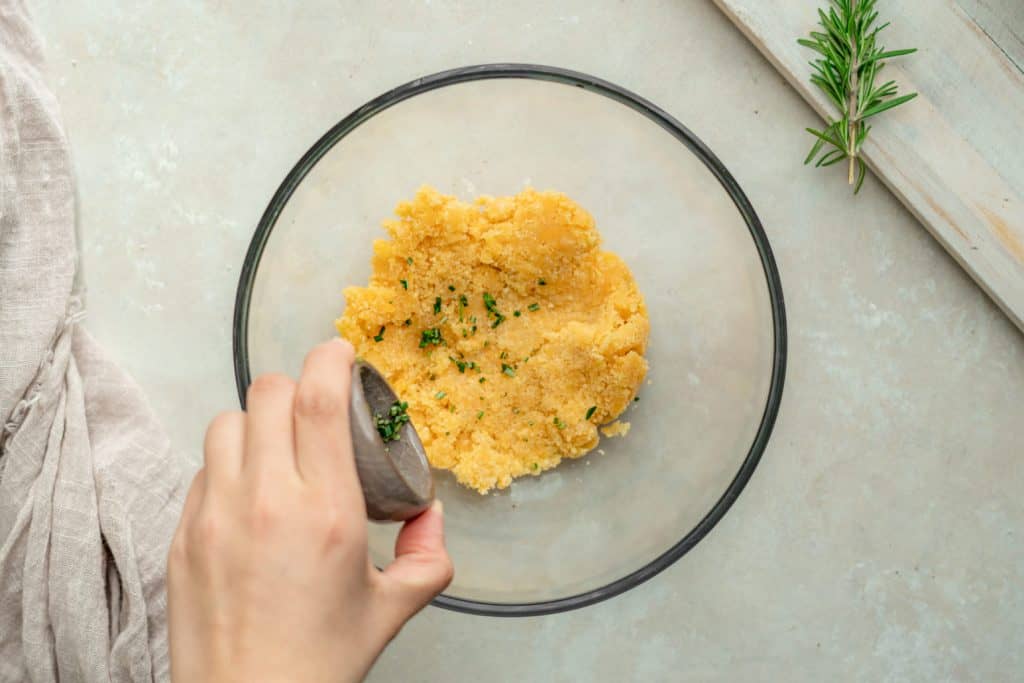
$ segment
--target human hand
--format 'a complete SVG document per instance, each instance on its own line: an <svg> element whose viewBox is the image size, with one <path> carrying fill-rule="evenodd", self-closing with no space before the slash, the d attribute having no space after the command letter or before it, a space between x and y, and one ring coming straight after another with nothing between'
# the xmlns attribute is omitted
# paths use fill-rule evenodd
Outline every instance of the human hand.
<svg viewBox="0 0 1024 683"><path fill-rule="evenodd" d="M404 525L396 542L394 562L379 572L368 558L366 513L352 453L348 414L353 348L338 340L319 345L307 355L299 383L279 374L258 377L249 388L246 412L223 413L210 424L205 441L205 463L191 486L168 559L169 630L172 680L181 683L244 681L347 682L361 680L383 648L411 616L420 610L450 582L453 570L443 542L443 518L440 503Z"/></svg>

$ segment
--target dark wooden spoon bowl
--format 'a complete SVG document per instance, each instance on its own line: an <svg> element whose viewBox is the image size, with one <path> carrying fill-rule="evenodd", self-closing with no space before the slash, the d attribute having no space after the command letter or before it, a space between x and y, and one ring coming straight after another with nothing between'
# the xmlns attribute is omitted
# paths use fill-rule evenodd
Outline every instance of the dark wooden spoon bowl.
<svg viewBox="0 0 1024 683"><path fill-rule="evenodd" d="M365 500L367 514L370 519L378 521L404 521L414 517L430 507L434 497L433 479L423 446L411 421L401 425L398 440L385 442L377 430L375 414L386 415L398 398L381 374L371 364L358 359L353 368L350 413L351 431L355 461Z"/></svg>

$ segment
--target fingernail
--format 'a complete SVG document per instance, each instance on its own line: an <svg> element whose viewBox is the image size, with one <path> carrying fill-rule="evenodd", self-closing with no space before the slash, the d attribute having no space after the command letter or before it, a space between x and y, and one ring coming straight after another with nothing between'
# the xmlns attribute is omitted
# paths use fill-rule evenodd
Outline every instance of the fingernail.
<svg viewBox="0 0 1024 683"><path fill-rule="evenodd" d="M443 503L439 498L435 498L431 506L433 510L434 510L439 514L443 515Z"/></svg>
<svg viewBox="0 0 1024 683"><path fill-rule="evenodd" d="M339 337L331 339L331 343L337 344L340 347L345 350L346 353L351 353L355 358L355 350L353 345L346 339Z"/></svg>

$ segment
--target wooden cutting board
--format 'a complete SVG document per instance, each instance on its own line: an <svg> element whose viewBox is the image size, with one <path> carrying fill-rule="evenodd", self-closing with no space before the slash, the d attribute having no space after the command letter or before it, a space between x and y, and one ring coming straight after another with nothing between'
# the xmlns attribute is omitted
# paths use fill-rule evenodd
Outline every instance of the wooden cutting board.
<svg viewBox="0 0 1024 683"><path fill-rule="evenodd" d="M918 53L887 62L885 77L896 79L902 93L917 91L920 97L873 120L873 128L862 153L870 168L914 214L1023 332L1024 328L1024 0L883 0L879 5L882 21L891 20L893 24L881 34L880 43L890 48L918 47ZM814 2L747 0L714 0L718 6L822 116L836 114L824 94L809 82L811 51L795 42L816 28L816 7L826 5L826 0ZM836 176L819 182L844 182L845 174L837 171Z"/></svg>

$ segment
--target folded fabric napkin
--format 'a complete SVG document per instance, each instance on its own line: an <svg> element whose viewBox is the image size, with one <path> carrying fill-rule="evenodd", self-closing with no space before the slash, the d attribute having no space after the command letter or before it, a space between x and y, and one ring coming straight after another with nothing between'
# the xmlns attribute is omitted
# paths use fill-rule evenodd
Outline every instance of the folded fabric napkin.
<svg viewBox="0 0 1024 683"><path fill-rule="evenodd" d="M67 142L59 122L56 102L42 81L42 53L22 0L0 0L0 681L163 681L169 679L164 584L166 553L192 473L184 460L173 457L166 436L136 386L102 352L80 324L84 309L76 243L75 186Z"/></svg>

